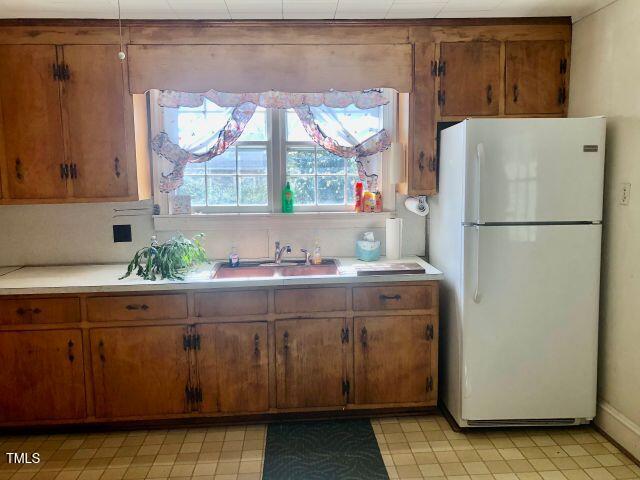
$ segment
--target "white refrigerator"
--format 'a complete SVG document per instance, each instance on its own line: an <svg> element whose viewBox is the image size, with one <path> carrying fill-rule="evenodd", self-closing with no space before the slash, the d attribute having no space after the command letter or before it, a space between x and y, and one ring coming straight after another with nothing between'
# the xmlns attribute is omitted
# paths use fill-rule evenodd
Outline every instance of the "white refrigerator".
<svg viewBox="0 0 640 480"><path fill-rule="evenodd" d="M430 212L428 238L430 263L444 272L441 302L442 357L441 400L461 427L520 425L562 425L587 423L595 416L596 402L598 319L605 134L605 117L565 119L469 119L442 131L438 195L429 199Z"/></svg>

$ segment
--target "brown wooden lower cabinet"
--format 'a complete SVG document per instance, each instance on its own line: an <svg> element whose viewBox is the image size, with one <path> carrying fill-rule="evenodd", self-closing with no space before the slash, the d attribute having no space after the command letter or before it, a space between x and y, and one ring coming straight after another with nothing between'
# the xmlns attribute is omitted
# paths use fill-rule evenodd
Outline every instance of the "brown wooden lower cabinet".
<svg viewBox="0 0 640 480"><path fill-rule="evenodd" d="M269 409L267 329L267 322L232 323L197 325L196 329L199 340L196 350L199 384L202 394L200 411L205 413L220 412L226 413L263 412Z"/></svg>
<svg viewBox="0 0 640 480"><path fill-rule="evenodd" d="M95 399L96 418L143 417L183 413L188 412L190 408L186 401L185 389L189 382L189 369L188 352L184 348L183 336L186 332L186 326L143 326L139 327L103 328L92 329L90 333Z"/></svg>
<svg viewBox="0 0 640 480"><path fill-rule="evenodd" d="M275 325L276 347L277 408L337 406L346 404L347 399L344 384L347 380L346 373L346 359L350 343L346 334L347 320L343 318L330 318L326 319L306 319L278 320Z"/></svg>
<svg viewBox="0 0 640 480"><path fill-rule="evenodd" d="M377 282L364 285L269 287L251 289L250 313L242 313L218 301L238 302L242 297L241 289L201 291L77 295L0 298L0 426L63 423L154 422L165 419L272 414L284 412L336 412L362 409L417 408L434 407L437 401L438 287L436 282ZM14 314L17 308L33 311L33 316Z"/></svg>
<svg viewBox="0 0 640 480"><path fill-rule="evenodd" d="M395 316L355 317L354 322L354 368L355 400L356 404L394 404L427 402L434 399L435 391L437 352L437 320L432 314L423 316Z"/></svg>
<svg viewBox="0 0 640 480"><path fill-rule="evenodd" d="M83 419L86 415L85 384L83 361L82 337L80 328L66 330L0 332L0 403L0 422L7 423L26 421L69 420Z"/></svg>

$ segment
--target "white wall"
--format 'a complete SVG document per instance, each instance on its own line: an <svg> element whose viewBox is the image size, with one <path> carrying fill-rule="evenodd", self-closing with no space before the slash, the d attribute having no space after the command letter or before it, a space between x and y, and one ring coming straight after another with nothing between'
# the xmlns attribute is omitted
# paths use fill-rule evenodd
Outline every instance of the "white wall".
<svg viewBox="0 0 640 480"><path fill-rule="evenodd" d="M0 206L0 266L128 262L136 250L146 245L155 232L151 212L151 201L123 203L53 205ZM205 233L205 247L210 258L226 258L233 244L237 247L242 258L264 258L272 255L274 239L293 244L297 257L301 247L313 248L314 240L319 239L323 256L353 256L355 252L355 241L364 231L373 230L384 246L384 228L363 228L319 223L315 225L296 225L286 228L269 226L253 227L249 221L239 228L211 230L200 228L193 231L183 230L184 235ZM425 254L425 219L404 210L404 197L399 195L396 210L404 219L404 254ZM113 243L112 225L128 223L132 225L133 243ZM164 239L176 232L157 232L160 239ZM116 211L136 208L141 210Z"/></svg>
<svg viewBox="0 0 640 480"><path fill-rule="evenodd" d="M577 22L573 28L570 102L569 114L573 116L604 115L608 116L606 166L604 230L601 301L599 384L599 408L596 422L610 435L640 459L640 0L618 0L607 7ZM625 206L619 204L620 185L623 181L632 183L630 204Z"/></svg>

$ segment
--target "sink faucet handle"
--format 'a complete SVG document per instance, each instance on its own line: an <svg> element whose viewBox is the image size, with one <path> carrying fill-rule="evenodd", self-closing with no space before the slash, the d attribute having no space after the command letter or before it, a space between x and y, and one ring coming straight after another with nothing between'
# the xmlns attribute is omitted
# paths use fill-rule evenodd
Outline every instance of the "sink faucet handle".
<svg viewBox="0 0 640 480"><path fill-rule="evenodd" d="M307 249L302 248L301 251L301 252L305 254L305 265L307 266L311 265L311 252Z"/></svg>
<svg viewBox="0 0 640 480"><path fill-rule="evenodd" d="M291 253L292 252L292 248L290 244L288 244L284 247L286 247L286 251L287 253Z"/></svg>

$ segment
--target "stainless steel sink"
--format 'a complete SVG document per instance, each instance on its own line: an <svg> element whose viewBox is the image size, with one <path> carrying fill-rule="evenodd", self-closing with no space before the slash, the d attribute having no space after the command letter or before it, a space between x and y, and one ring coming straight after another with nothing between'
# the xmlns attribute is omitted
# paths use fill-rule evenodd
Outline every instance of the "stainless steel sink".
<svg viewBox="0 0 640 480"><path fill-rule="evenodd" d="M318 265L306 265L303 260L289 260L279 264L268 262L241 262L240 267L231 267L227 264L221 264L216 268L212 272L211 278L216 279L247 278L293 277L310 276L336 276L340 274L335 260L331 259L324 259L322 263Z"/></svg>

